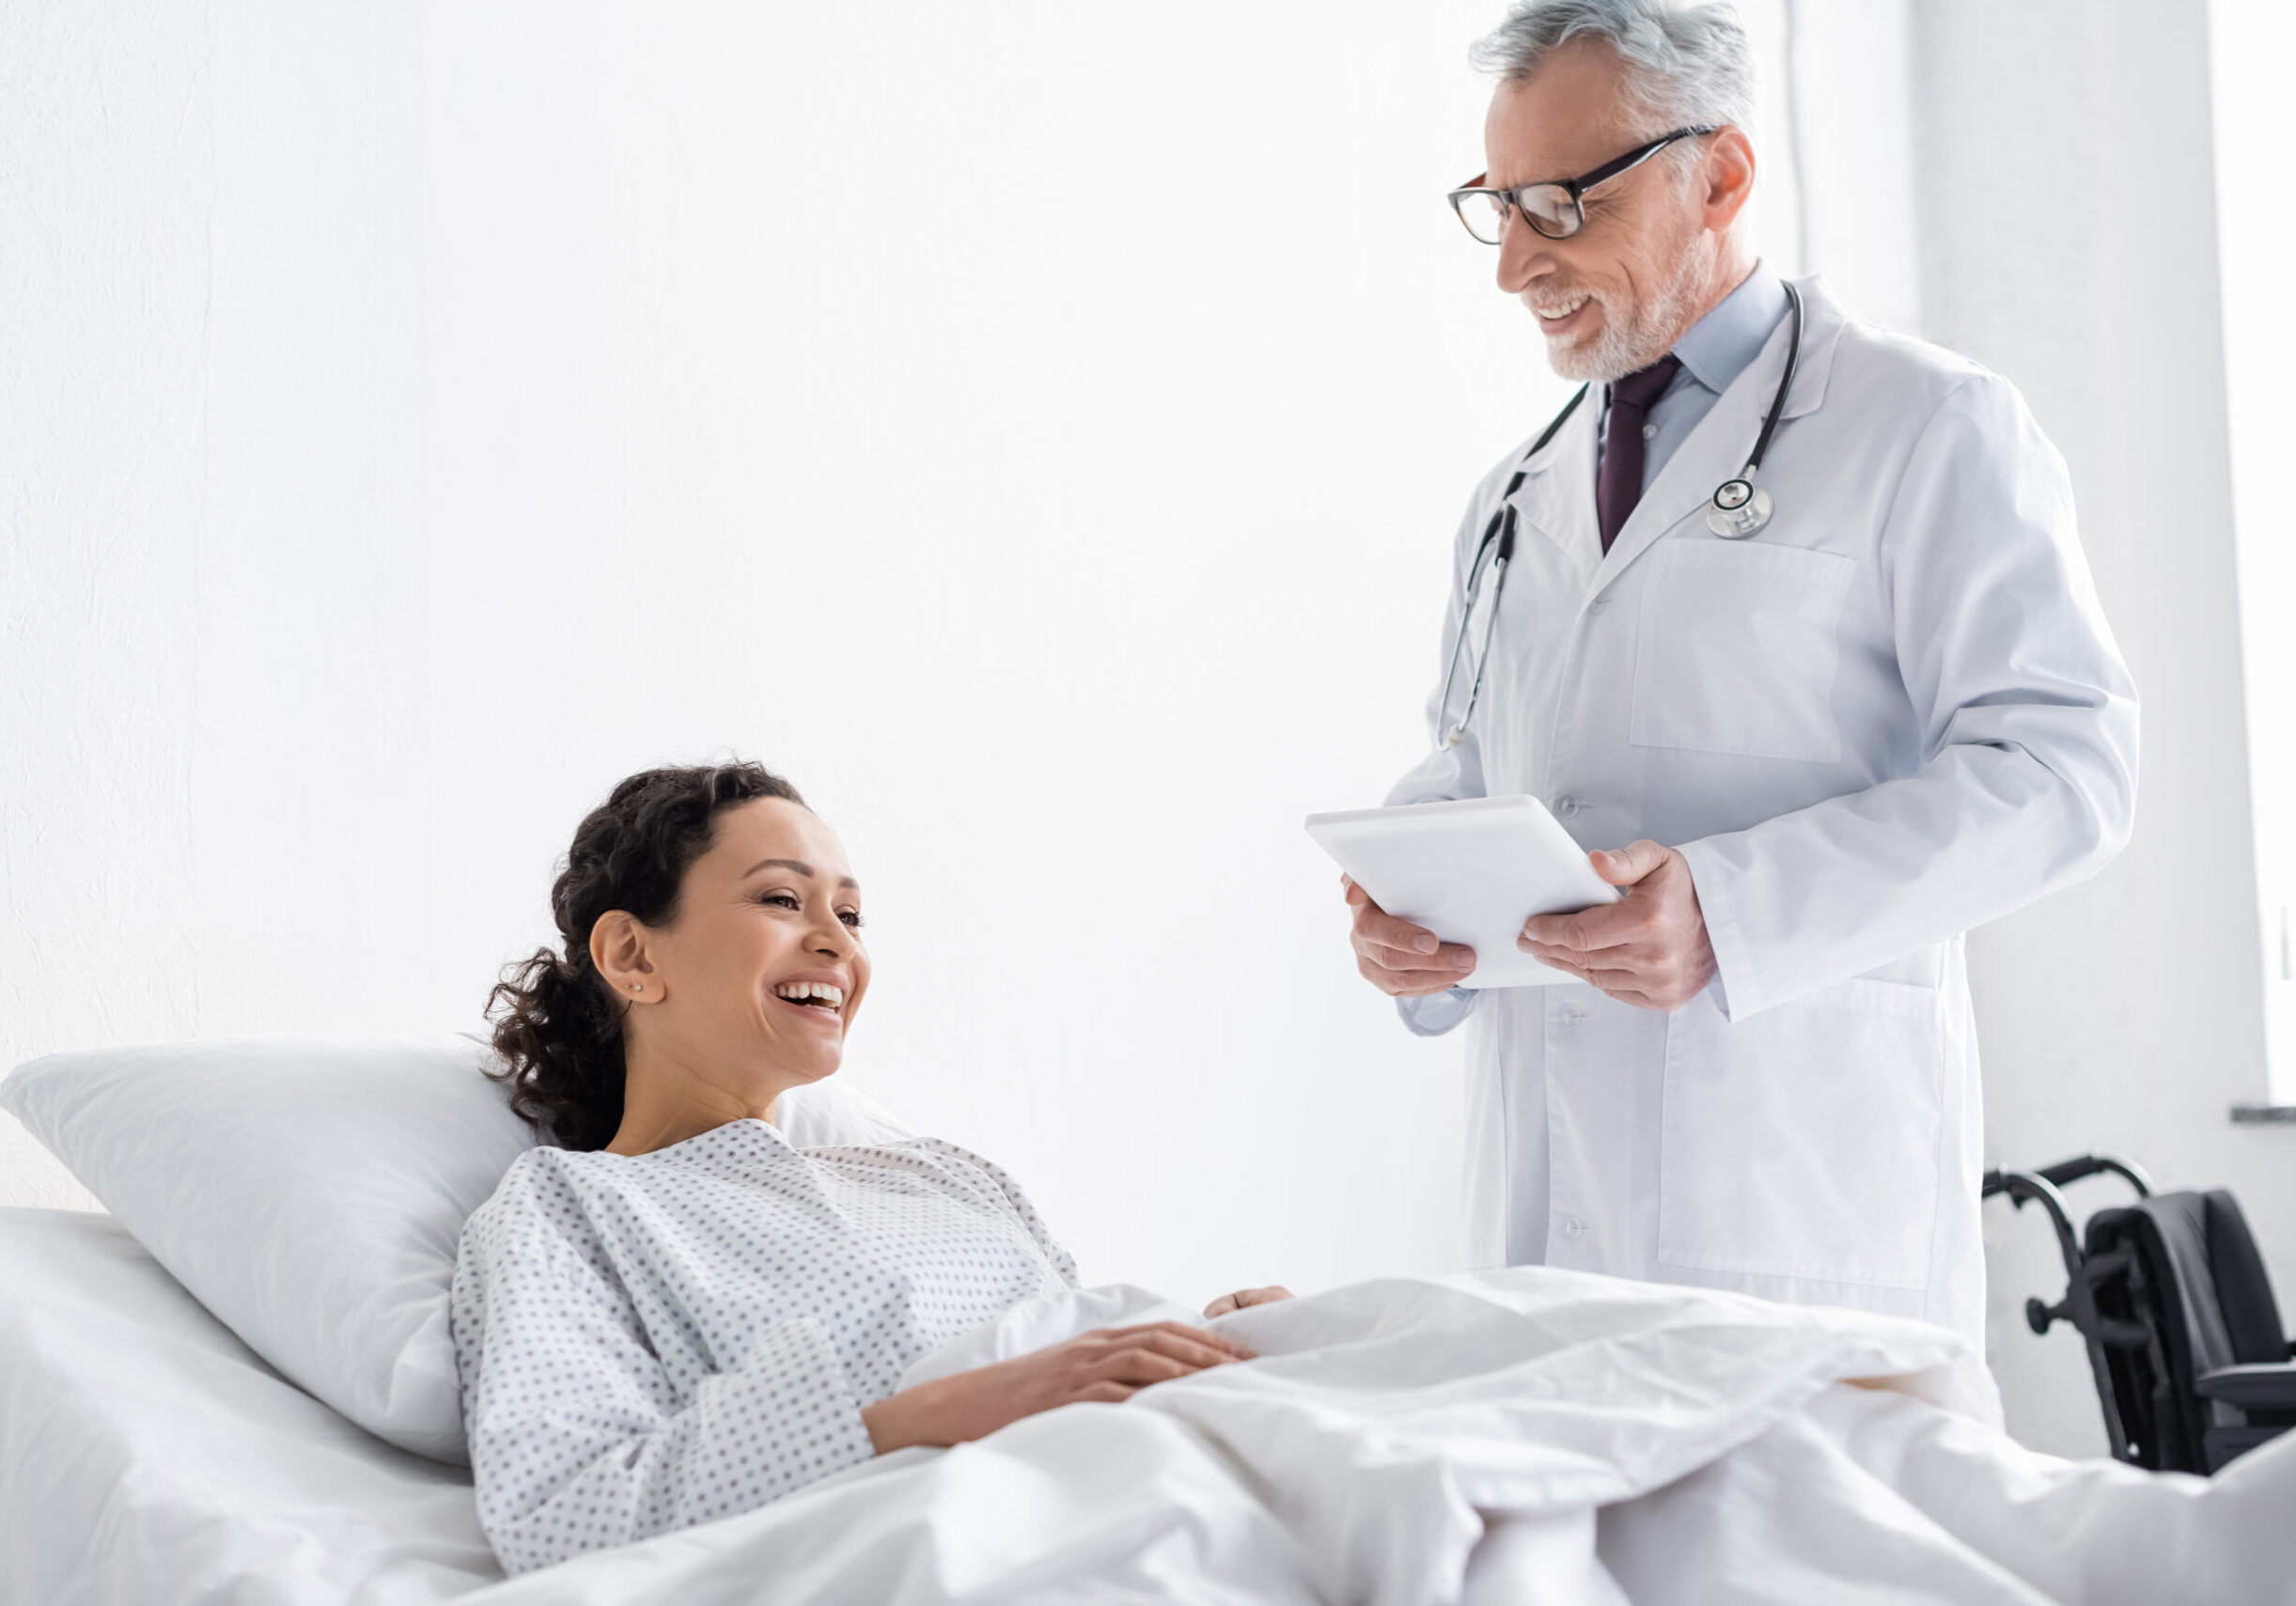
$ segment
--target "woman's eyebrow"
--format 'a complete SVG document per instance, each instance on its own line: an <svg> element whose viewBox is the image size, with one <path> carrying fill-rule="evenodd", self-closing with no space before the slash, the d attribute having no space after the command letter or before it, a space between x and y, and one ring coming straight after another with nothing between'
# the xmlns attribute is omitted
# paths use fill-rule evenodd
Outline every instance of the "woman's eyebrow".
<svg viewBox="0 0 2296 1606"><path fill-rule="evenodd" d="M807 879L812 879L816 873L812 866L801 861L782 858L766 858L743 872L743 879L768 867L782 867ZM837 885L858 891L858 882L848 875L840 880Z"/></svg>

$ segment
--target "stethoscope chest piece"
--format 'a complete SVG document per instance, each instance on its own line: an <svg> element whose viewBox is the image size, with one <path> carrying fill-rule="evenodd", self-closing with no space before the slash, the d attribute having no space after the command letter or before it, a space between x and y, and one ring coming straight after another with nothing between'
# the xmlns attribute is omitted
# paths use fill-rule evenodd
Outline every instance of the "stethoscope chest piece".
<svg viewBox="0 0 2296 1606"><path fill-rule="evenodd" d="M1785 287L1793 323L1784 370L1751 454L1741 473L1716 487L1706 513L1707 527L1718 538L1734 540L1748 538L1765 528L1773 516L1773 501L1770 491L1754 484L1753 476L1759 470L1790 394L1797 367L1803 335L1804 308L1799 291L1792 286Z"/></svg>
<svg viewBox="0 0 2296 1606"><path fill-rule="evenodd" d="M1747 478L1738 477L1725 482L1713 492L1705 520L1711 533L1725 539L1742 539L1757 534L1771 521L1773 504L1769 491L1753 486Z"/></svg>

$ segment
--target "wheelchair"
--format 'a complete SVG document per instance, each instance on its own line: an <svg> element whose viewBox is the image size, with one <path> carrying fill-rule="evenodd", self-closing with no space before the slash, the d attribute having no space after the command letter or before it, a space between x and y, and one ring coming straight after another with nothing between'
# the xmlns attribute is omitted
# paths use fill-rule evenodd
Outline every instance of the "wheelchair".
<svg viewBox="0 0 2296 1606"><path fill-rule="evenodd" d="M2038 1335L2064 1319L2082 1333L2099 1394L2114 1458L2147 1469L2211 1474L2239 1456L2296 1426L2296 1351L2284 1328L2263 1263L2237 1200L2226 1191L2156 1193L2141 1167L2116 1159L2087 1154L2030 1171L1991 1171L1984 1177L1983 1195L2006 1194L2016 1208L2038 1202L2054 1229L2069 1278L2066 1295L2054 1304L2028 1298L2026 1323ZM2116 1174L2137 1194L2131 1205L2096 1210L2077 1235L2062 1191L2077 1181Z"/></svg>

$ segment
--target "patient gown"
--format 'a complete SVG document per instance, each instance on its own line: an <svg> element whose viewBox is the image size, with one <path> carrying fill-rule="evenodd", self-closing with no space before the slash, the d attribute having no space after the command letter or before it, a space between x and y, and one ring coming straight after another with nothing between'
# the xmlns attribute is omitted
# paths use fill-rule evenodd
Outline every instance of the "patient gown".
<svg viewBox="0 0 2296 1606"><path fill-rule="evenodd" d="M1011 1178L992 1163L948 1144L922 1137L877 1147L794 1148L771 1123L746 1118L642 1157L539 1147L522 1156L463 1230L450 1308L481 1523L511 1573L756 1508L874 1454L860 1409L890 1394L910 1362L1027 1298L1076 1286L1076 1270Z"/></svg>

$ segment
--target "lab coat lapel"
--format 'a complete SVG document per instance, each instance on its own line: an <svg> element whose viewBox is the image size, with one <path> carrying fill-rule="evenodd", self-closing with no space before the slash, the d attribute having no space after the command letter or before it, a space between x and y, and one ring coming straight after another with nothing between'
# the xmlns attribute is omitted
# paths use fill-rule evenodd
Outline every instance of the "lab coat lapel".
<svg viewBox="0 0 2296 1606"><path fill-rule="evenodd" d="M1603 402L1602 388L1598 384L1584 399L1553 441L1523 466L1524 481L1512 499L1523 523L1563 554L1582 576L1592 577L1602 557L1594 498L1596 457L1596 429Z"/></svg>
<svg viewBox="0 0 2296 1606"><path fill-rule="evenodd" d="M1742 470L1782 375L1791 336L1790 315L1774 329L1758 355L1738 377L1672 456L1629 518L1597 572L1597 586L1608 584L1654 543L1687 520L1701 516L1715 488ZM1805 322L1801 358L1780 425L1821 406L1844 315L1816 276L1794 282L1804 302Z"/></svg>

